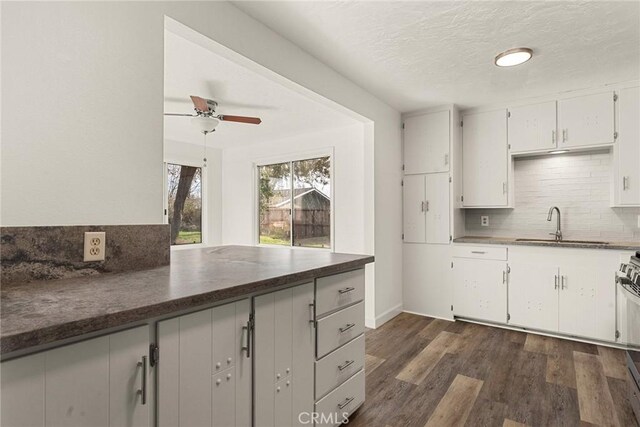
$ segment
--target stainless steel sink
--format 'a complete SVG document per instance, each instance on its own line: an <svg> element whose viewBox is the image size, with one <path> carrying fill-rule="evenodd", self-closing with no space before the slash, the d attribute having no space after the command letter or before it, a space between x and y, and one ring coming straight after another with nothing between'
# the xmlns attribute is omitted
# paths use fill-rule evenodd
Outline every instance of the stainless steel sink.
<svg viewBox="0 0 640 427"><path fill-rule="evenodd" d="M537 239L519 238L515 240L518 242L543 242L547 243L566 244L580 244L603 245L607 245L608 242L599 241L577 240L565 240L557 241L554 239Z"/></svg>

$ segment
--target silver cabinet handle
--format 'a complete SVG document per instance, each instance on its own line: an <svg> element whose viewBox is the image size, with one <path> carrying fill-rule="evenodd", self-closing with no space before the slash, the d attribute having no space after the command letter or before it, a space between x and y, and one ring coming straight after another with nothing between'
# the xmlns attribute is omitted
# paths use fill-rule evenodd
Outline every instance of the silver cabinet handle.
<svg viewBox="0 0 640 427"><path fill-rule="evenodd" d="M501 283L505 284L506 282L506 271L503 271L503 282Z"/></svg>
<svg viewBox="0 0 640 427"><path fill-rule="evenodd" d="M348 293L356 289L353 287L346 287L348 288L340 289L337 291L341 294L343 294Z"/></svg>
<svg viewBox="0 0 640 427"><path fill-rule="evenodd" d="M564 276L561 276L561 289L563 290L566 288L564 287L568 287L569 286L565 286L565 284L566 276L562 275Z"/></svg>
<svg viewBox="0 0 640 427"><path fill-rule="evenodd" d="M342 403L340 403L337 405L340 410L341 410L351 403L354 399L354 397L348 397L350 398L346 398Z"/></svg>
<svg viewBox="0 0 640 427"><path fill-rule="evenodd" d="M568 131L567 129L563 129L562 132L562 142L565 143L567 141L568 137Z"/></svg>
<svg viewBox="0 0 640 427"><path fill-rule="evenodd" d="M559 280L558 275L555 275L554 278L554 289L556 289L557 290L559 286L558 282Z"/></svg>
<svg viewBox="0 0 640 427"><path fill-rule="evenodd" d="M505 182L503 182L503 194L506 194L507 190L507 183Z"/></svg>
<svg viewBox="0 0 640 427"><path fill-rule="evenodd" d="M555 146L556 144L556 130L552 130L552 145Z"/></svg>
<svg viewBox="0 0 640 427"><path fill-rule="evenodd" d="M624 176L623 179L623 190L628 190L629 188L629 176Z"/></svg>
<svg viewBox="0 0 640 427"><path fill-rule="evenodd" d="M430 208L429 207L429 202L427 199L426 204L426 211L428 212Z"/></svg>
<svg viewBox="0 0 640 427"><path fill-rule="evenodd" d="M487 252L483 251L471 251L471 253L476 254L484 254Z"/></svg>
<svg viewBox="0 0 640 427"><path fill-rule="evenodd" d="M147 396L147 355L142 356L142 360L136 364L139 368L140 366L142 370L141 381L141 388L137 391L141 396L141 404L146 406Z"/></svg>
<svg viewBox="0 0 640 427"><path fill-rule="evenodd" d="M315 326L315 313L314 309L315 305L314 303L309 303L310 313L310 318L309 323Z"/></svg>
<svg viewBox="0 0 640 427"><path fill-rule="evenodd" d="M251 353L250 346L250 321L248 321L246 326L242 326L242 333L243 339L246 335L246 344L241 347L241 351L247 352L246 353L246 357L250 359L250 351Z"/></svg>
<svg viewBox="0 0 640 427"><path fill-rule="evenodd" d="M347 361L343 364L339 366L338 367L339 370L342 371L354 363L354 360L350 360L348 361Z"/></svg>
<svg viewBox="0 0 640 427"><path fill-rule="evenodd" d="M349 330L355 326L355 324L353 323L349 323L343 327L339 328L339 332L342 333L343 333Z"/></svg>
<svg viewBox="0 0 640 427"><path fill-rule="evenodd" d="M421 212L425 212L425 202L423 201L421 201Z"/></svg>
<svg viewBox="0 0 640 427"><path fill-rule="evenodd" d="M449 164L449 154L445 154L444 157L444 164L447 165Z"/></svg>

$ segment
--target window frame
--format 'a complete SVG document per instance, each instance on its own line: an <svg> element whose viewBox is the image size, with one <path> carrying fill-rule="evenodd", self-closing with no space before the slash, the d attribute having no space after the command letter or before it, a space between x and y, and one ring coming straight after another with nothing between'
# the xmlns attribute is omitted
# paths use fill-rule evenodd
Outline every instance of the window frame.
<svg viewBox="0 0 640 427"><path fill-rule="evenodd" d="M163 224L169 224L168 219L168 164L172 164L182 166L187 166L199 168L201 169L201 196L202 200L201 227L201 243L177 245L170 245L170 250L183 250L207 247L208 245L208 201L206 188L208 188L207 182L207 171L208 167L203 167L202 163L179 161L174 161L170 159L166 159L163 163L163 175L164 179L163 190Z"/></svg>
<svg viewBox="0 0 640 427"><path fill-rule="evenodd" d="M334 151L333 146L321 149L263 158L253 162L253 230L253 241L255 246L269 248L286 248L300 250L309 250L318 251L335 252L335 178ZM290 241L288 246L280 245L264 244L260 243L260 216L259 211L260 207L259 200L260 196L259 187L259 167L282 163L290 163L290 173L293 177L294 170L293 163L299 161L316 159L321 157L329 157L330 191L330 244L328 248L318 248L298 246L293 246L293 215L291 214L289 219L290 223ZM294 183L292 178L290 191L293 198L294 192Z"/></svg>

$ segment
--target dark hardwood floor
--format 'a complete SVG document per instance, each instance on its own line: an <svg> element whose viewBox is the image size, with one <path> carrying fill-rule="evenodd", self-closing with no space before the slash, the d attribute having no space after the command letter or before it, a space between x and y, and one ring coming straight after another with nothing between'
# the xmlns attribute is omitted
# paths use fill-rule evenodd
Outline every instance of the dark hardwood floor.
<svg viewBox="0 0 640 427"><path fill-rule="evenodd" d="M627 397L626 368L623 351L610 348L463 322L451 322L403 313L378 329L366 331L366 402L351 418L349 426L386 427L435 426L605 426L638 427Z"/></svg>

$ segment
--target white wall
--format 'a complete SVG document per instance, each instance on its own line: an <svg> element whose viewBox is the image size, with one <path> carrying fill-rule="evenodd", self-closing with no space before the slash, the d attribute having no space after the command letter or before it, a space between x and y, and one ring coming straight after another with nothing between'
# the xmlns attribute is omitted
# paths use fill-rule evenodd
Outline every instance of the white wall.
<svg viewBox="0 0 640 427"><path fill-rule="evenodd" d="M2 2L2 178L2 225L162 223L163 201L162 193L163 62L164 19L166 15L293 81L372 120L365 133L370 139L364 149L373 166L366 162L365 176L374 180L374 193L365 195L365 208L376 212L368 233L367 250L376 254L375 275L375 318L399 311L402 299L402 284L400 114L390 107L285 39L226 2Z"/></svg>

